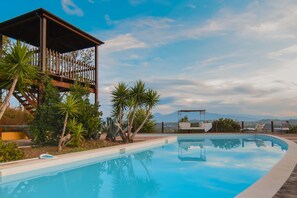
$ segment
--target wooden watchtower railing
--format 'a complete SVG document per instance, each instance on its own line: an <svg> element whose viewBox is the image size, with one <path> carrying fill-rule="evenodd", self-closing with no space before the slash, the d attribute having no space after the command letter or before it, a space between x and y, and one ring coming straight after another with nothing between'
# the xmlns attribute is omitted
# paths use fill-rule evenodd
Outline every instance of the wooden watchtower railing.
<svg viewBox="0 0 297 198"><path fill-rule="evenodd" d="M73 81L73 82L77 80L82 83L85 83L91 86L89 87L95 86L95 67L80 61L74 59L69 56L61 54L53 50L47 49L46 52L46 71L53 77L59 78L62 82ZM37 96L34 95L37 91L25 93L22 94L16 91L14 93L15 98L24 106L24 108L34 115L37 105ZM35 52L33 55L32 62L31 64L39 67L40 63L40 54L38 48L31 49Z"/></svg>
<svg viewBox="0 0 297 198"><path fill-rule="evenodd" d="M49 74L58 77L70 80L78 80L79 82L86 83L90 85L95 85L95 81L96 75L95 71L95 66L90 65L78 60L73 59L73 58L68 55L61 54L53 50L47 48L46 53L46 69ZM37 53L34 53L33 57L32 64L38 66L39 64L40 59L40 55L37 48L37 50L33 50Z"/></svg>

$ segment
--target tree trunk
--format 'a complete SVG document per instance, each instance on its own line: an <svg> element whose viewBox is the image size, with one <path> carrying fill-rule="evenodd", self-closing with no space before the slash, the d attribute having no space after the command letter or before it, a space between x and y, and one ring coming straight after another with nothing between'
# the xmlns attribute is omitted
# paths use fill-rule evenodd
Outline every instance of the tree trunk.
<svg viewBox="0 0 297 198"><path fill-rule="evenodd" d="M138 128L136 131L135 130L131 138L132 142L133 142L135 136L141 129L146 122L149 117L150 113L150 109L149 111L148 109L147 114L144 121L142 123Z"/></svg>
<svg viewBox="0 0 297 198"><path fill-rule="evenodd" d="M122 116L123 112L122 108L120 109L119 118L119 126L118 126L120 130L120 135L123 141L123 142L127 142L127 137L125 132L122 128L122 124L123 114Z"/></svg>
<svg viewBox="0 0 297 198"><path fill-rule="evenodd" d="M4 102L3 103L0 108L0 121L9 104L9 101L13 93L18 80L18 77L15 78L14 79L12 85L9 91L9 92L5 98Z"/></svg>
<svg viewBox="0 0 297 198"><path fill-rule="evenodd" d="M67 122L68 118L68 113L66 113L64 121L64 124L61 136L60 137L58 145L58 152L62 151L62 144L63 142L66 129Z"/></svg>
<svg viewBox="0 0 297 198"><path fill-rule="evenodd" d="M134 106L133 111L132 118L130 123L130 127L128 124L128 135L129 143L131 138L131 133L132 129L135 116L136 112L136 110Z"/></svg>

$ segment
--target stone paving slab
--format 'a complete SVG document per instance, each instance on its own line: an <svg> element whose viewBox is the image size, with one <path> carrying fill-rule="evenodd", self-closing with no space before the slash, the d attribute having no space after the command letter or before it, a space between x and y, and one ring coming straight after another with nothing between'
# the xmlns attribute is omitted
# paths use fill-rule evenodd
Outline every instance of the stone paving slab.
<svg viewBox="0 0 297 198"><path fill-rule="evenodd" d="M296 166L291 174L289 178L286 182L276 194L274 197L275 198L296 198L297 196L297 166ZM281 135L277 135L279 136L288 139L297 143L297 134L285 134Z"/></svg>

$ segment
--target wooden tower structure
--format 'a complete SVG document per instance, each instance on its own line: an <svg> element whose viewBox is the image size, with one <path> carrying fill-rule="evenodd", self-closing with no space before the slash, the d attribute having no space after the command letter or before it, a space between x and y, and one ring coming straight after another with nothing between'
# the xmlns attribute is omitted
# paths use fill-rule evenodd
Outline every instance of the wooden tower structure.
<svg viewBox="0 0 297 198"><path fill-rule="evenodd" d="M51 13L43 9L39 9L0 23L0 57L2 53L3 44L2 39L4 35L10 38L16 39L33 46L35 52L34 55L32 64L40 68L41 73L47 73L51 76L53 85L57 87L61 93L62 92L69 91L70 86L77 80L82 83L87 83L90 87L90 92L95 94L95 102L98 103L98 47L104 43L98 39L72 25ZM30 92L22 94L16 91L14 93L15 98L30 112L33 114L38 104L40 89L37 87ZM81 61L75 60L64 54L71 52L81 50L87 48L94 48L94 65L90 65Z"/></svg>

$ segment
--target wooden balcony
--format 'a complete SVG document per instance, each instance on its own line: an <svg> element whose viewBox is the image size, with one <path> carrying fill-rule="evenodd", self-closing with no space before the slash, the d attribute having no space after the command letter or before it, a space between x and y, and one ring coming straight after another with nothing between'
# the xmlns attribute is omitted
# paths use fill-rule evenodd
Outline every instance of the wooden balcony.
<svg viewBox="0 0 297 198"><path fill-rule="evenodd" d="M77 60L76 60L68 55L62 54L50 49L46 49L46 72L54 79L61 82L74 84L72 83L76 80L84 84L88 84L92 89L95 86L96 82L95 83L96 77L96 70L95 66L87 64L81 61ZM40 55L38 47L37 49L34 49L34 53L35 52L33 56L32 65L40 66Z"/></svg>

